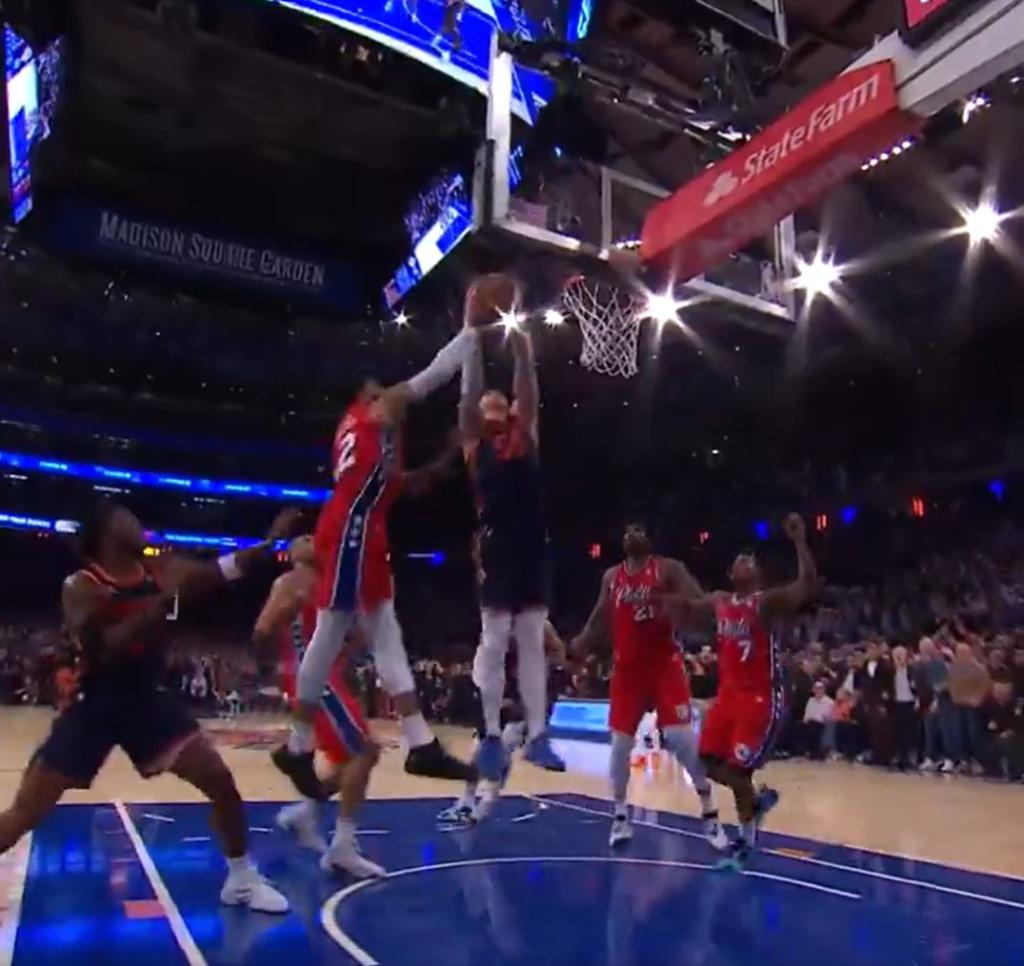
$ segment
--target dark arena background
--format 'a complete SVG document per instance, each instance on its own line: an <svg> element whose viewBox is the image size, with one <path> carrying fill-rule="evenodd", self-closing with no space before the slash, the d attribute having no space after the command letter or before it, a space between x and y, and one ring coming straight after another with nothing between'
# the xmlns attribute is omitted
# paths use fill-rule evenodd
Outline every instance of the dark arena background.
<svg viewBox="0 0 1024 966"><path fill-rule="evenodd" d="M0 794L0 966L77 963L573 964L640 966L849 963L1024 966L1024 1L1006 0L25 0L0 4L5 44L0 259ZM101 500L129 507L146 529L142 562L154 572L179 553L210 562L256 544L282 508L302 511L294 534L311 533L333 485L332 443L339 420L367 375L395 385L423 369L462 326L466 292L480 274L502 270L519 279L524 299L481 336L487 386L513 392L512 342L529 335L539 388L539 462L546 508L548 617L568 651L553 663L547 736L568 768L549 772L518 758L500 798L478 823L449 820L462 785L405 773L405 734L368 648L349 655L345 672L382 749L355 832L363 854L387 870L375 879L328 871L287 832L280 808L298 797L268 754L288 737L290 695L252 636L272 582L291 566L283 538L239 584L181 602L164 638L160 688L194 715L242 793L250 857L290 907L278 916L220 902L226 869L205 797L170 773L144 780L117 748L89 789L73 789L20 839L21 776L58 716L82 701L83 648L61 607L65 579L82 565L80 529ZM755 553L767 587L793 581L797 563L782 521L800 513L819 572L812 601L771 627L785 703L764 777L781 795L742 870L726 869L703 836L691 774L677 762L653 713L643 719L630 760L633 841L610 848L609 641L578 647L606 571L621 563L623 526L642 520L660 556L681 560L704 589L723 589L738 551ZM472 665L481 630L476 581L477 492L458 437L458 375L403 420L403 461L414 470L448 455L433 487L398 499L387 520L397 613L426 724L464 761L472 757L479 710ZM719 695L719 639L714 624L692 621L677 628L697 731ZM729 834L738 820L728 788L714 790ZM332 803L319 810L321 833L335 828Z"/></svg>

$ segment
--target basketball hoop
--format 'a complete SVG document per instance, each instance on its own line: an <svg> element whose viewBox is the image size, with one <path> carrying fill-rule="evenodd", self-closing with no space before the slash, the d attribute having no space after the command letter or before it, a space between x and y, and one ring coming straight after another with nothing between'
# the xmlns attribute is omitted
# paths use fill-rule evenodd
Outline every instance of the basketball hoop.
<svg viewBox="0 0 1024 966"><path fill-rule="evenodd" d="M580 360L582 365L590 371L614 377L627 378L635 376L638 371L638 352L642 298L639 294L594 277L579 275L570 279L564 288L562 303L566 313L577 320L583 336L583 344Z"/></svg>

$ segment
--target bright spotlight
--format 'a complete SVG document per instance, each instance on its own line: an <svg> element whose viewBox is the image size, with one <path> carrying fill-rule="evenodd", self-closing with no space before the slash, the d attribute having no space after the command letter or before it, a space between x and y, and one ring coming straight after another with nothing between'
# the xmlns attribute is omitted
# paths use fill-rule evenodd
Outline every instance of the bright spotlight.
<svg viewBox="0 0 1024 966"><path fill-rule="evenodd" d="M553 308L549 308L545 310L543 317L544 324L551 327L556 327L562 325L565 321L565 316L560 310Z"/></svg>
<svg viewBox="0 0 1024 966"><path fill-rule="evenodd" d="M525 316L516 310L509 312L501 312L499 316L498 323L507 333L520 327L521 323L525 321Z"/></svg>
<svg viewBox="0 0 1024 966"><path fill-rule="evenodd" d="M968 212L964 215L964 226L968 234L971 246L987 241L992 241L998 233L1001 216L991 205L983 203L973 210Z"/></svg>
<svg viewBox="0 0 1024 966"><path fill-rule="evenodd" d="M818 254L812 261L799 263L799 273L794 284L806 291L809 301L818 295L827 294L838 281L841 275L841 271L833 262Z"/></svg>
<svg viewBox="0 0 1024 966"><path fill-rule="evenodd" d="M975 94L965 101L961 110L961 120L962 124L967 124L971 117L978 111L988 106L990 102L987 96L983 94Z"/></svg>
<svg viewBox="0 0 1024 966"><path fill-rule="evenodd" d="M394 318L394 323L399 327L406 327L410 322L410 316L402 309Z"/></svg>
<svg viewBox="0 0 1024 966"><path fill-rule="evenodd" d="M683 305L675 299L674 292L670 289L662 293L650 293L647 297L643 315L661 324L679 321L679 310Z"/></svg>

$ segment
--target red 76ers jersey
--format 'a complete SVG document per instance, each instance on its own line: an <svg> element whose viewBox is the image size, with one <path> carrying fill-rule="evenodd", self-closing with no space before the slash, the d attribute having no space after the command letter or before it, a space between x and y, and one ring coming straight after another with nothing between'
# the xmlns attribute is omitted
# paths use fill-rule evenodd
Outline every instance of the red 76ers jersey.
<svg viewBox="0 0 1024 966"><path fill-rule="evenodd" d="M334 497L352 504L366 487L369 480L376 474L381 475L385 492L376 500L377 507L383 509L393 501L400 470L400 458L394 430L371 418L367 404L358 402L350 406L339 423L333 440L331 469L334 486Z"/></svg>
<svg viewBox="0 0 1024 966"><path fill-rule="evenodd" d="M721 595L715 605L720 691L771 691L778 674L778 657L775 651L775 643L765 626L759 612L761 595L757 593L745 598L734 595Z"/></svg>
<svg viewBox="0 0 1024 966"><path fill-rule="evenodd" d="M637 572L629 572L625 562L616 567L611 584L613 653L617 663L674 655L678 650L673 635L673 625L654 598L654 592L661 584L661 566L658 558L652 557Z"/></svg>

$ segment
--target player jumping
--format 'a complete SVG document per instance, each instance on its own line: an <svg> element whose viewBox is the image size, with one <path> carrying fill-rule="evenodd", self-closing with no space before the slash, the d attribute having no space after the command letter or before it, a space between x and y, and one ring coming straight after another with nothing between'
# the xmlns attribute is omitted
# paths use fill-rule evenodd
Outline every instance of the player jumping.
<svg viewBox="0 0 1024 966"><path fill-rule="evenodd" d="M733 593L694 594L685 590L666 600L670 610L679 617L696 613L713 614L716 619L719 679L719 691L702 724L700 753L710 779L732 789L740 822L738 836L731 846L730 863L740 868L756 843L757 830L780 797L775 790L765 787L755 791L752 775L766 760L783 714L782 672L775 639L766 628L767 620L799 611L813 596L818 573L807 543L804 521L798 514L790 514L783 527L796 549L799 573L793 583L764 591L760 590L761 572L753 553L738 554L730 571Z"/></svg>
<svg viewBox="0 0 1024 966"><path fill-rule="evenodd" d="M314 540L320 576L316 599L317 615L315 629L299 667L293 722L288 742L273 753L274 763L292 780L300 794L314 799L321 788L313 766L313 723L328 676L357 617L368 638L381 684L394 701L408 749L405 768L410 774L469 781L474 770L448 754L434 736L419 709L414 682L394 607L394 592L386 525L388 513L400 489L402 475L396 435L409 401L419 400L446 383L469 357L479 352L479 332L467 326L443 348L425 370L403 383L386 389L374 380L365 381L337 427L332 450L333 493L321 511Z"/></svg>
<svg viewBox="0 0 1024 966"><path fill-rule="evenodd" d="M645 527L640 523L628 524L622 541L626 560L605 572L597 602L581 634L572 643L575 654L589 652L598 638L610 628L613 647L613 666L610 684L610 724L612 735L610 775L614 804L614 815L609 840L612 847L628 841L632 836L627 799L631 755L638 726L646 711L653 706L667 747L689 774L700 799L705 836L714 847L722 850L729 844L718 820L707 775L699 757L691 716L691 693L682 657L674 636L674 625L657 600L660 594L699 595L700 588L682 563L655 555Z"/></svg>
<svg viewBox="0 0 1024 966"><path fill-rule="evenodd" d="M380 748L372 736L359 704L346 685L340 665L334 666L313 723L317 748L322 752L332 770L321 794L282 809L276 820L279 826L296 834L301 844L323 853L320 864L325 871L342 870L358 878L382 877L386 870L362 856L355 835L357 814L365 799L370 775L379 758ZM279 648L283 693L294 694L297 667L317 620L314 600L318 578L312 536L302 536L293 540L289 548L292 569L277 578L255 625L253 640L259 654L271 653L275 642ZM319 833L320 805L337 789L341 801L332 841L329 850Z"/></svg>
<svg viewBox="0 0 1024 966"><path fill-rule="evenodd" d="M101 503L78 535L85 565L65 580L62 596L65 631L76 648L79 683L78 698L54 720L50 734L32 758L11 806L0 815L0 854L11 848L26 832L36 828L69 788L88 788L115 745L121 746L143 778L168 771L196 787L212 804L211 822L227 858L228 876L220 894L221 902L267 913L287 913L289 902L260 875L247 852L247 824L244 806L233 777L218 752L200 730L179 692L164 689L165 665L163 642L182 602L244 576L255 561L291 529L296 514L289 510L279 515L263 543L207 562L170 553L151 559L143 555L148 542L141 524L129 510L114 503Z"/></svg>
<svg viewBox="0 0 1024 966"><path fill-rule="evenodd" d="M493 807L509 773L512 755L526 743L526 722L521 700L514 683L510 682L500 711L501 740L506 757L506 764L497 781L482 781L478 778L467 783L462 795L452 804L441 811L437 817L439 822L467 825L476 823L485 819ZM567 659L565 644L550 621L546 621L544 629L544 651L549 667L554 669L564 667ZM487 733L481 716L477 729L477 741L481 741Z"/></svg>
<svg viewBox="0 0 1024 966"><path fill-rule="evenodd" d="M464 365L460 419L466 457L475 483L481 528L479 537L481 636L474 660L473 679L480 692L485 731L478 748L477 765L484 779L498 782L509 761L501 740L500 712L505 689L505 660L511 639L516 640L519 689L527 724L526 760L548 770L564 771L565 765L552 749L546 733L547 709L547 668L544 650L544 629L548 613L546 603L546 532L538 440L538 387L530 339L516 324L507 329L515 363L513 382L514 405L499 391L484 392L481 354L472 354ZM518 307L518 287L514 288L512 311Z"/></svg>

